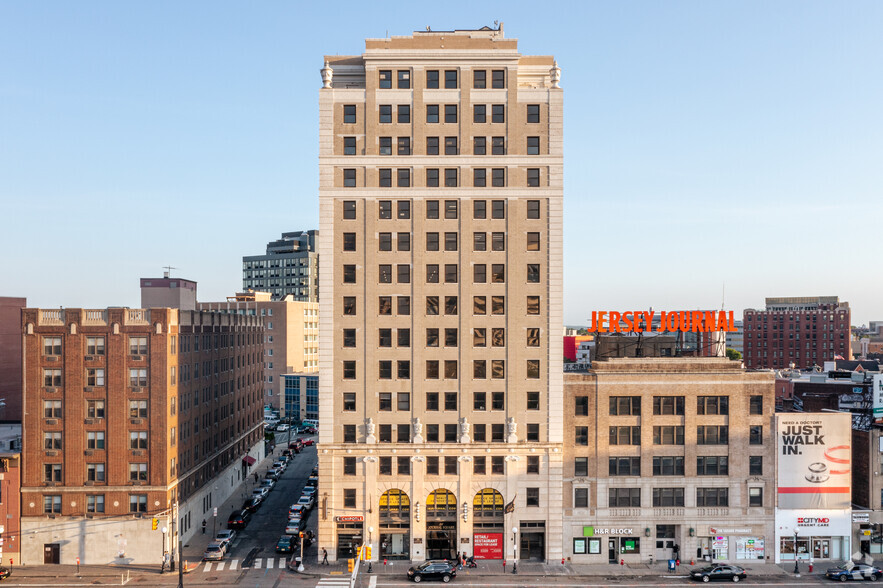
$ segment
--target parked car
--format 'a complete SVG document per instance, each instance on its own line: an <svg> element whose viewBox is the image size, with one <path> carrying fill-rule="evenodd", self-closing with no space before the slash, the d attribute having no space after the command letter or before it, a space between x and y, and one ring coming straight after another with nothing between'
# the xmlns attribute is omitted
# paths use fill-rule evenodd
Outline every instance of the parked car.
<svg viewBox="0 0 883 588"><path fill-rule="evenodd" d="M284 432L289 430L289 425L287 424L282 423L277 426L276 430L279 432Z"/></svg>
<svg viewBox="0 0 883 588"><path fill-rule="evenodd" d="M269 479L277 480L279 476L279 475L276 470L272 469L269 469L265 474L264 478Z"/></svg>
<svg viewBox="0 0 883 588"><path fill-rule="evenodd" d="M293 504L289 509L289 518L298 517L306 518L307 513L307 509L303 505L299 504Z"/></svg>
<svg viewBox="0 0 883 588"><path fill-rule="evenodd" d="M311 475L308 479L306 483L306 486L318 486L318 484L319 480L318 475Z"/></svg>
<svg viewBox="0 0 883 588"><path fill-rule="evenodd" d="M279 538L276 545L275 550L278 553L292 553L294 550L294 538L290 535L284 535Z"/></svg>
<svg viewBox="0 0 883 588"><path fill-rule="evenodd" d="M306 509L310 509L314 508L315 504L315 497L311 494L305 494L300 497L297 504L304 506Z"/></svg>
<svg viewBox="0 0 883 588"><path fill-rule="evenodd" d="M234 511L228 520L227 526L231 529L244 529L251 518L253 514L248 510L244 509L241 511Z"/></svg>
<svg viewBox="0 0 883 588"><path fill-rule="evenodd" d="M2 580L8 578L11 574L11 570L8 568L0 566L0 580Z"/></svg>
<svg viewBox="0 0 883 588"><path fill-rule="evenodd" d="M706 582L720 580L726 580L736 582L743 580L747 577L745 570L738 566L724 565L717 565L713 566L709 566L691 571L690 575L691 579Z"/></svg>
<svg viewBox="0 0 883 588"><path fill-rule="evenodd" d="M241 510L246 510L252 513L256 512L259 507L263 504L263 499L258 496L253 497L248 499L243 503Z"/></svg>
<svg viewBox="0 0 883 588"><path fill-rule="evenodd" d="M290 449L286 449L282 451L282 456L290 460L292 456L292 453Z"/></svg>
<svg viewBox="0 0 883 588"><path fill-rule="evenodd" d="M303 531L306 525L305 520L301 518L294 518L289 520L287 525L285 529L285 534L290 535L296 535Z"/></svg>
<svg viewBox="0 0 883 588"><path fill-rule="evenodd" d="M297 453L301 451L303 449L303 445L302 441L298 439L298 440L290 442L289 445L289 449L293 450Z"/></svg>
<svg viewBox="0 0 883 588"><path fill-rule="evenodd" d="M260 488L264 488L265 487L271 490L275 487L277 481L270 478L265 478L261 483Z"/></svg>
<svg viewBox="0 0 883 588"><path fill-rule="evenodd" d="M207 546L203 556L203 561L214 561L223 560L226 552L224 545L218 542L212 542Z"/></svg>
<svg viewBox="0 0 883 588"><path fill-rule="evenodd" d="M315 444L314 443L313 439L307 438L305 439L301 439L302 442L304 446L312 446Z"/></svg>
<svg viewBox="0 0 883 588"><path fill-rule="evenodd" d="M844 582L848 580L865 580L877 581L877 579L883 577L883 570L874 566L863 564L854 564L851 569L847 569L845 564L827 570L825 575L830 579Z"/></svg>
<svg viewBox="0 0 883 588"><path fill-rule="evenodd" d="M305 485L302 490L302 495L305 494L313 494L317 492L317 486Z"/></svg>
<svg viewBox="0 0 883 588"><path fill-rule="evenodd" d="M229 551L233 541L237 535L236 531L231 529L223 530L218 532L214 540L225 548L225 551Z"/></svg>
<svg viewBox="0 0 883 588"><path fill-rule="evenodd" d="M419 583L423 580L439 579L446 583L456 576L456 567L453 563L442 560L430 560L408 570L408 579L412 580Z"/></svg>
<svg viewBox="0 0 883 588"><path fill-rule="evenodd" d="M252 496L258 496L263 499L264 498L269 494L269 489L265 487L258 487L252 490Z"/></svg>
<svg viewBox="0 0 883 588"><path fill-rule="evenodd" d="M272 466L275 469L281 468L284 470L287 466L286 462L282 461L275 461Z"/></svg>

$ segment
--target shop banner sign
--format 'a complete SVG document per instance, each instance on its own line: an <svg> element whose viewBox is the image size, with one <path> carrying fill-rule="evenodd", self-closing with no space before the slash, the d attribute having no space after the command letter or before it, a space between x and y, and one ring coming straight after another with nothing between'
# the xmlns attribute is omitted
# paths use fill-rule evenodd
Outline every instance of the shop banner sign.
<svg viewBox="0 0 883 588"><path fill-rule="evenodd" d="M474 557L477 559L503 559L503 533L474 533Z"/></svg>
<svg viewBox="0 0 883 588"><path fill-rule="evenodd" d="M778 475L778 508L783 509L846 509L851 507L851 415L844 413L780 413L776 415L777 429Z"/></svg>
<svg viewBox="0 0 883 588"><path fill-rule="evenodd" d="M800 537L805 538L812 536L849 536L852 532L852 521L851 510L825 510L804 509L800 510L776 510L776 524L779 530L778 534L782 537L793 536L795 528L798 532Z"/></svg>

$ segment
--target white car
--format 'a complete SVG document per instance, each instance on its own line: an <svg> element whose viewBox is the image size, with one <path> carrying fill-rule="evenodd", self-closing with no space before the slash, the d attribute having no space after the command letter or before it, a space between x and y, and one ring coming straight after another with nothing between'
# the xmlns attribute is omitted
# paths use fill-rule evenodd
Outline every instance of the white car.
<svg viewBox="0 0 883 588"><path fill-rule="evenodd" d="M258 487L260 488L255 488L252 492L253 497L254 496L258 496L262 498L266 498L269 493L269 488L265 487Z"/></svg>
<svg viewBox="0 0 883 588"><path fill-rule="evenodd" d="M276 481L272 479L266 478L268 479L264 479L261 483L261 488L267 488L271 490L275 487L276 483Z"/></svg>
<svg viewBox="0 0 883 588"><path fill-rule="evenodd" d="M231 545L237 534L235 530L229 529L218 531L215 541L224 547L225 551L229 551Z"/></svg>
<svg viewBox="0 0 883 588"><path fill-rule="evenodd" d="M309 494L300 497L297 504L303 506L308 509L312 509L315 505L315 499L313 495Z"/></svg>
<svg viewBox="0 0 883 588"><path fill-rule="evenodd" d="M289 430L290 426L287 424L282 424L278 425L276 430L279 432L284 432Z"/></svg>

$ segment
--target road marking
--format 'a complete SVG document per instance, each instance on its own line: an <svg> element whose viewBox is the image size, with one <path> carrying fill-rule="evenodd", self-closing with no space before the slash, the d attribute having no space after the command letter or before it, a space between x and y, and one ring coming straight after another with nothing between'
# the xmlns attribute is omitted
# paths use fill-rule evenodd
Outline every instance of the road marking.
<svg viewBox="0 0 883 588"><path fill-rule="evenodd" d="M224 568L225 561L218 561L215 567L215 571L222 571Z"/></svg>
<svg viewBox="0 0 883 588"><path fill-rule="evenodd" d="M237 559L233 559L235 560L231 560L230 565L228 569L232 571L237 569L238 568L239 560Z"/></svg>
<svg viewBox="0 0 883 588"><path fill-rule="evenodd" d="M254 561L253 566L254 568L259 569L261 568L262 559L260 558L256 558Z"/></svg>
<svg viewBox="0 0 883 588"><path fill-rule="evenodd" d="M203 571L205 572L209 572L211 569L211 562L207 561L206 561L204 565L204 567Z"/></svg>
<svg viewBox="0 0 883 588"><path fill-rule="evenodd" d="M372 576L369 583L369 588L375 588L377 584L377 576Z"/></svg>
<svg viewBox="0 0 883 588"><path fill-rule="evenodd" d="M266 563L267 570L268 569L272 569L274 566L274 559L272 558L267 558Z"/></svg>

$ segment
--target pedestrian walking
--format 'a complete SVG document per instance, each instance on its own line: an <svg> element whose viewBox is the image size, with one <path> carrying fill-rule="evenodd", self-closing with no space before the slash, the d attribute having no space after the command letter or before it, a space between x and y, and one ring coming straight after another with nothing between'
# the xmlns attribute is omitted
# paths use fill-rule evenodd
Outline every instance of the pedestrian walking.
<svg viewBox="0 0 883 588"><path fill-rule="evenodd" d="M161 574L164 573L166 567L169 563L169 552L165 551L163 555L163 557L161 569Z"/></svg>
<svg viewBox="0 0 883 588"><path fill-rule="evenodd" d="M503 558L502 563L504 574L506 571L506 560L504 559Z"/></svg>
<svg viewBox="0 0 883 588"><path fill-rule="evenodd" d="M329 565L328 558L328 554L327 549L323 548L323 557L322 564L325 565Z"/></svg>
<svg viewBox="0 0 883 588"><path fill-rule="evenodd" d="M204 518L202 521L202 534L204 535L206 531L207 522Z"/></svg>

